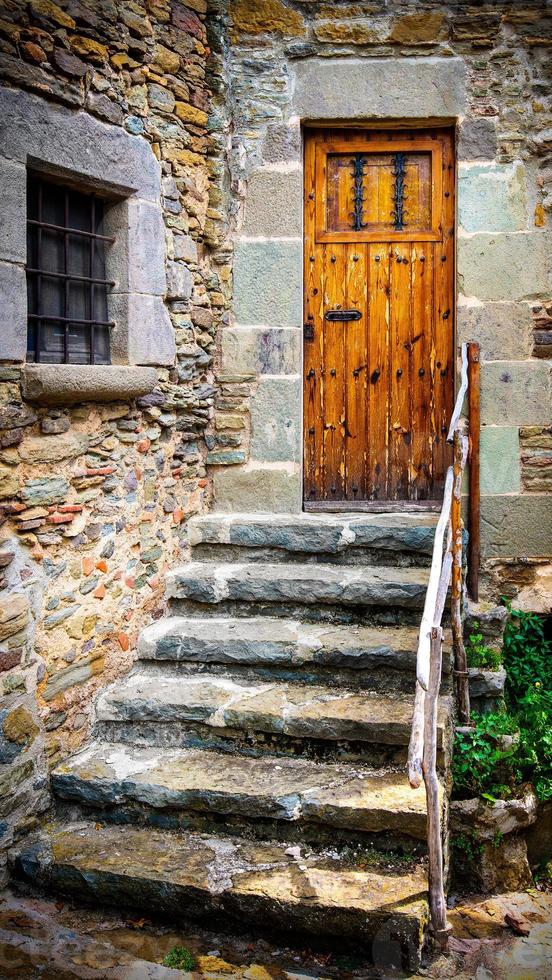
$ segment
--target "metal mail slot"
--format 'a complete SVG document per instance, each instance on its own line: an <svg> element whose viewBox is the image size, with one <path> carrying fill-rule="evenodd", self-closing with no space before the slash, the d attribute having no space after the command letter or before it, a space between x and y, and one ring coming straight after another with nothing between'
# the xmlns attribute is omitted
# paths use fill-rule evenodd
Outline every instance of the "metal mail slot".
<svg viewBox="0 0 552 980"><path fill-rule="evenodd" d="M325 320L332 322L338 322L353 321L361 319L361 312L358 310L330 310L325 313Z"/></svg>

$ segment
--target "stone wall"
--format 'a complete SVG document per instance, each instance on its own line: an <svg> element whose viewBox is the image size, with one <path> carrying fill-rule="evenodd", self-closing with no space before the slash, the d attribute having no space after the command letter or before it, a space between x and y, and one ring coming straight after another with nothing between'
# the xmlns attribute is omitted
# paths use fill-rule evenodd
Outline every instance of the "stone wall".
<svg viewBox="0 0 552 980"><path fill-rule="evenodd" d="M141 241L144 275L160 248L166 262L159 294L171 332L168 358L155 321L143 306L139 320L147 353L129 354L129 362L151 367L85 368L69 376L63 367L44 398L40 382L21 381L26 369L0 346L0 851L28 828L48 803L46 768L81 743L88 735L92 701L100 688L129 667L140 627L163 613L164 570L184 555L187 517L203 509L210 490L205 467L205 428L210 428L214 390L211 368L217 325L224 313L228 276L225 254L209 246L217 237L218 214L210 209L209 192L217 183L217 140L208 134L206 0L85 0L29 0L4 0L0 5L0 76L12 102L17 88L40 100L49 119L56 105L69 117L69 131L103 134L96 139L81 135L75 152L105 164L112 159L128 171L130 164L119 145L125 133L144 143L143 158L152 157L162 232ZM0 154L4 177L10 164L10 125L25 127L16 114L6 121ZM69 169L72 155L54 127L43 153L63 155ZM3 260L22 262L4 246L14 235L5 223L0 242ZM21 221L20 240L25 241L25 198L9 221ZM2 321L10 326L9 297L3 296ZM227 448L214 433L210 445Z"/></svg>
<svg viewBox="0 0 552 980"><path fill-rule="evenodd" d="M523 591L526 601L541 608L549 603L552 544L551 325L548 233L552 203L552 159L549 55L551 20L542 2L511 2L435 4L422 2L270 0L219 0L211 21L211 43L217 54L219 83L213 124L228 140L228 172L223 208L235 237L233 316L220 335L219 369L225 392L217 414L217 428L231 437L231 451L212 454L216 510L301 509L301 385L302 199L301 124L310 120L403 119L456 122L458 149L458 341L475 340L482 346L482 541L489 594Z"/></svg>

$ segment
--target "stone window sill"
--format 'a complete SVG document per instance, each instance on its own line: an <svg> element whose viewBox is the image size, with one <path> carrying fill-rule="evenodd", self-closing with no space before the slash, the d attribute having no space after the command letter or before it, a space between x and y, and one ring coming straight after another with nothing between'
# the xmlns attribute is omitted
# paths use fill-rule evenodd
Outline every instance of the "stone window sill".
<svg viewBox="0 0 552 980"><path fill-rule="evenodd" d="M112 365L26 364L22 373L22 391L24 399L43 404L72 404L90 401L99 402L126 401L150 393L157 385L157 372L153 367Z"/></svg>

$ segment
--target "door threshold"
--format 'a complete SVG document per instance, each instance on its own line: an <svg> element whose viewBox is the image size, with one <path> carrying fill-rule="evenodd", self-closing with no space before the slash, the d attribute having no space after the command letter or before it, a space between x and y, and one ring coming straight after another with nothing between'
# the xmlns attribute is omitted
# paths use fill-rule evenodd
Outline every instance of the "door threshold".
<svg viewBox="0 0 552 980"><path fill-rule="evenodd" d="M438 513L442 506L442 501L438 500L408 501L386 501L380 500L374 501L353 500L349 501L328 501L304 502L304 511L310 513L337 513L350 512L393 513Z"/></svg>

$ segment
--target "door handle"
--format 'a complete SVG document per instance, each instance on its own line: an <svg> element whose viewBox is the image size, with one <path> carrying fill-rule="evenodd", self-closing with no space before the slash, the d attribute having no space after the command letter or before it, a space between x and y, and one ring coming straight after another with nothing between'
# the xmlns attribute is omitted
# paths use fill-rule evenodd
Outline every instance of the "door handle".
<svg viewBox="0 0 552 980"><path fill-rule="evenodd" d="M330 322L337 322L356 321L361 319L362 313L358 310L346 310L336 309L334 310L328 310L325 314L324 319Z"/></svg>

